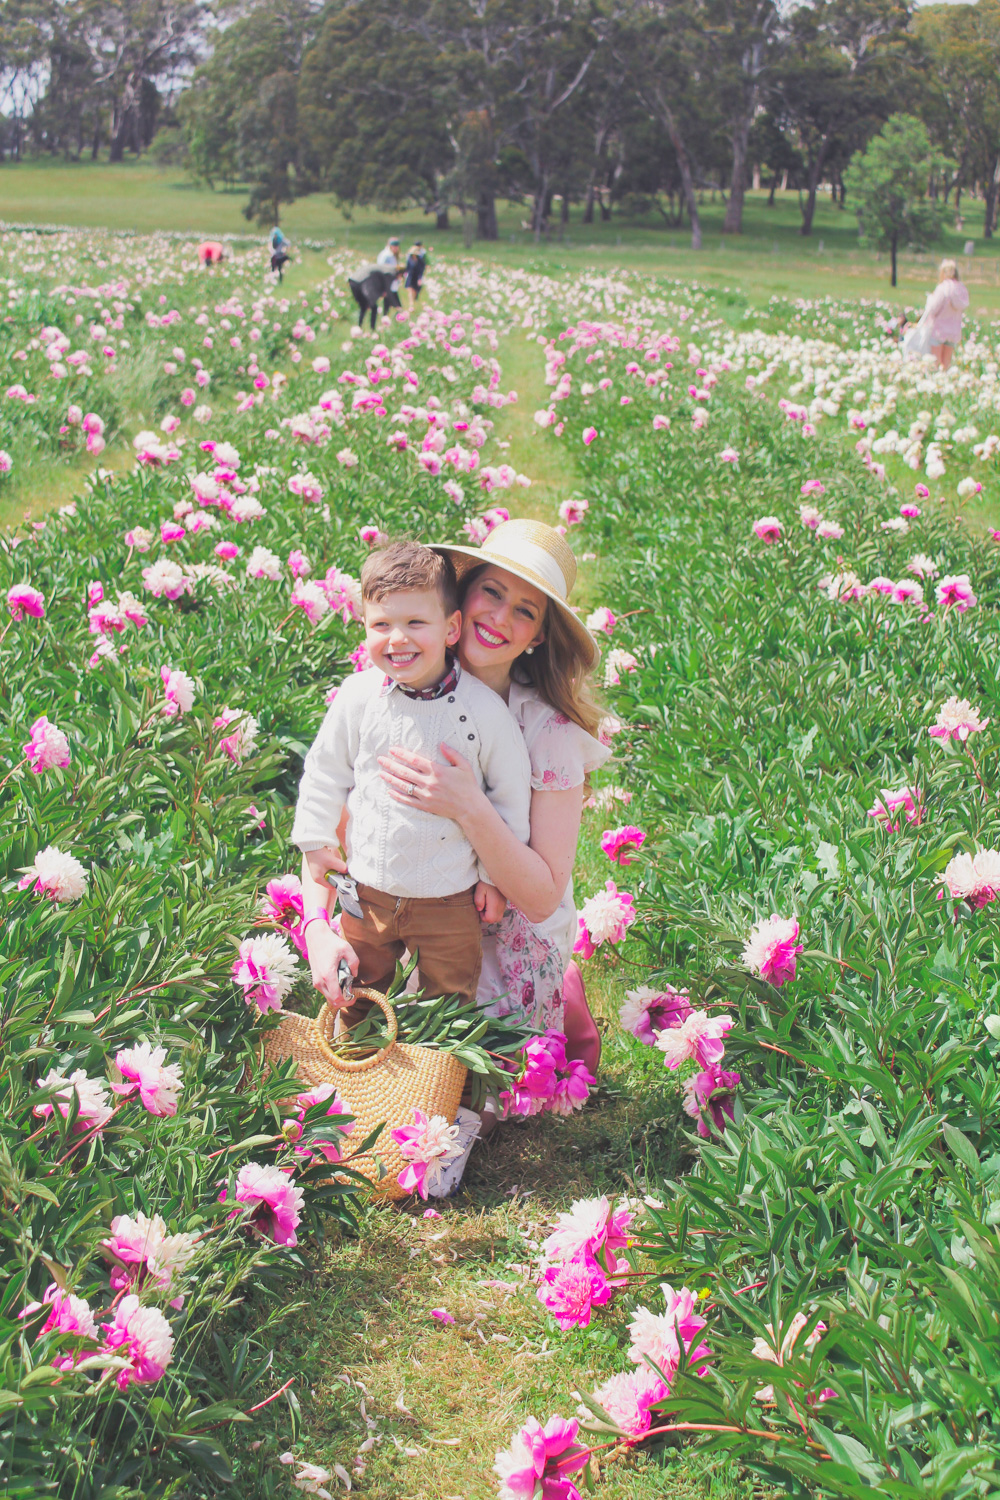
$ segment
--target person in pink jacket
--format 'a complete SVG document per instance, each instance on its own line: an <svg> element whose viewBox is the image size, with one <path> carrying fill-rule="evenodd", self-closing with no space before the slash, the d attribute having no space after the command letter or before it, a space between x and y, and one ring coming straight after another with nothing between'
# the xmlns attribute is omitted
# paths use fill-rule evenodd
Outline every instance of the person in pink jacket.
<svg viewBox="0 0 1000 1500"><path fill-rule="evenodd" d="M957 264L953 259L945 259L940 264L938 285L928 297L924 315L929 328L931 350L937 360L940 369L947 370L951 363L954 351L961 339L963 314L969 305L969 291L960 279Z"/></svg>

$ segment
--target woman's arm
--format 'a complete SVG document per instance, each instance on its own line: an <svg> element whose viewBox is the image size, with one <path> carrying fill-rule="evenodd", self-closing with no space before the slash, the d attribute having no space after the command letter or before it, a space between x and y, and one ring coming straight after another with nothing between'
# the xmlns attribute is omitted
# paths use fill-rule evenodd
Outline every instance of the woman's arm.
<svg viewBox="0 0 1000 1500"><path fill-rule="evenodd" d="M457 821L499 891L533 923L544 921L557 909L569 882L575 858L583 805L583 785L566 791L533 791L530 810L530 839L527 847L514 835L477 784L470 763L444 743L440 749L447 763L433 762L414 752L394 747L392 755L380 758L382 776L395 800Z"/></svg>

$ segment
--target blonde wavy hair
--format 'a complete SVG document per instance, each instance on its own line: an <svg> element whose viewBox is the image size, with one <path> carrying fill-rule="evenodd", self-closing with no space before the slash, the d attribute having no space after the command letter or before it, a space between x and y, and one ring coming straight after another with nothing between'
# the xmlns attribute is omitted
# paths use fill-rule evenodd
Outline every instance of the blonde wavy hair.
<svg viewBox="0 0 1000 1500"><path fill-rule="evenodd" d="M946 258L940 263L938 281L940 282L947 279L960 280L960 275L957 263L954 259Z"/></svg>
<svg viewBox="0 0 1000 1500"><path fill-rule="evenodd" d="M592 677L599 658L589 661L571 630L564 622L558 609L548 605L541 626L545 632L545 638L530 655L523 653L511 665L511 678L520 685L534 687L546 703L595 738L604 712L595 697ZM463 606L469 587L485 569L486 564L472 569L459 580L459 604Z"/></svg>

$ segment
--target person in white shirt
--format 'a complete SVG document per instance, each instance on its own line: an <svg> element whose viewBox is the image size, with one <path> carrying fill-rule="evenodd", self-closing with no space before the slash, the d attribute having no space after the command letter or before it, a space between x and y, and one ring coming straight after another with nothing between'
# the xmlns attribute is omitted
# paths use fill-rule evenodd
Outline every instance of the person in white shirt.
<svg viewBox="0 0 1000 1500"><path fill-rule="evenodd" d="M400 307L399 291L403 277L403 268L400 264L400 239L392 235L377 256L376 264L379 269L392 274L393 278L383 303L383 316L388 316L391 307Z"/></svg>
<svg viewBox="0 0 1000 1500"><path fill-rule="evenodd" d="M467 765L473 781L519 844L528 842L530 769L522 735L500 696L463 670L453 652L462 629L452 560L414 542L400 542L370 554L360 574L366 643L373 667L349 678L339 689L305 761L291 838L302 851L306 946L314 982L334 1007L345 1005L337 970L343 959L362 984L385 991L405 950L416 954L423 994L475 997L482 960L482 921L496 921L505 907L458 822L420 807L414 797L394 796L381 775L380 758L399 744L418 754L436 754L444 744ZM342 938L328 925L332 893L325 875L344 866L337 852L339 823L347 808L346 856L364 916L341 912Z"/></svg>

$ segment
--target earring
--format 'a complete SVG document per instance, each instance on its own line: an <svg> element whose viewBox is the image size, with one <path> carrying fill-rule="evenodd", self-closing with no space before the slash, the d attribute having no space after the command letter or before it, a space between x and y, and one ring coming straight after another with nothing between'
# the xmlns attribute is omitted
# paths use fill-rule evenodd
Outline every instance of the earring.
<svg viewBox="0 0 1000 1500"><path fill-rule="evenodd" d="M532 655L534 652L534 646L530 646L526 648L524 654L528 655Z"/></svg>

